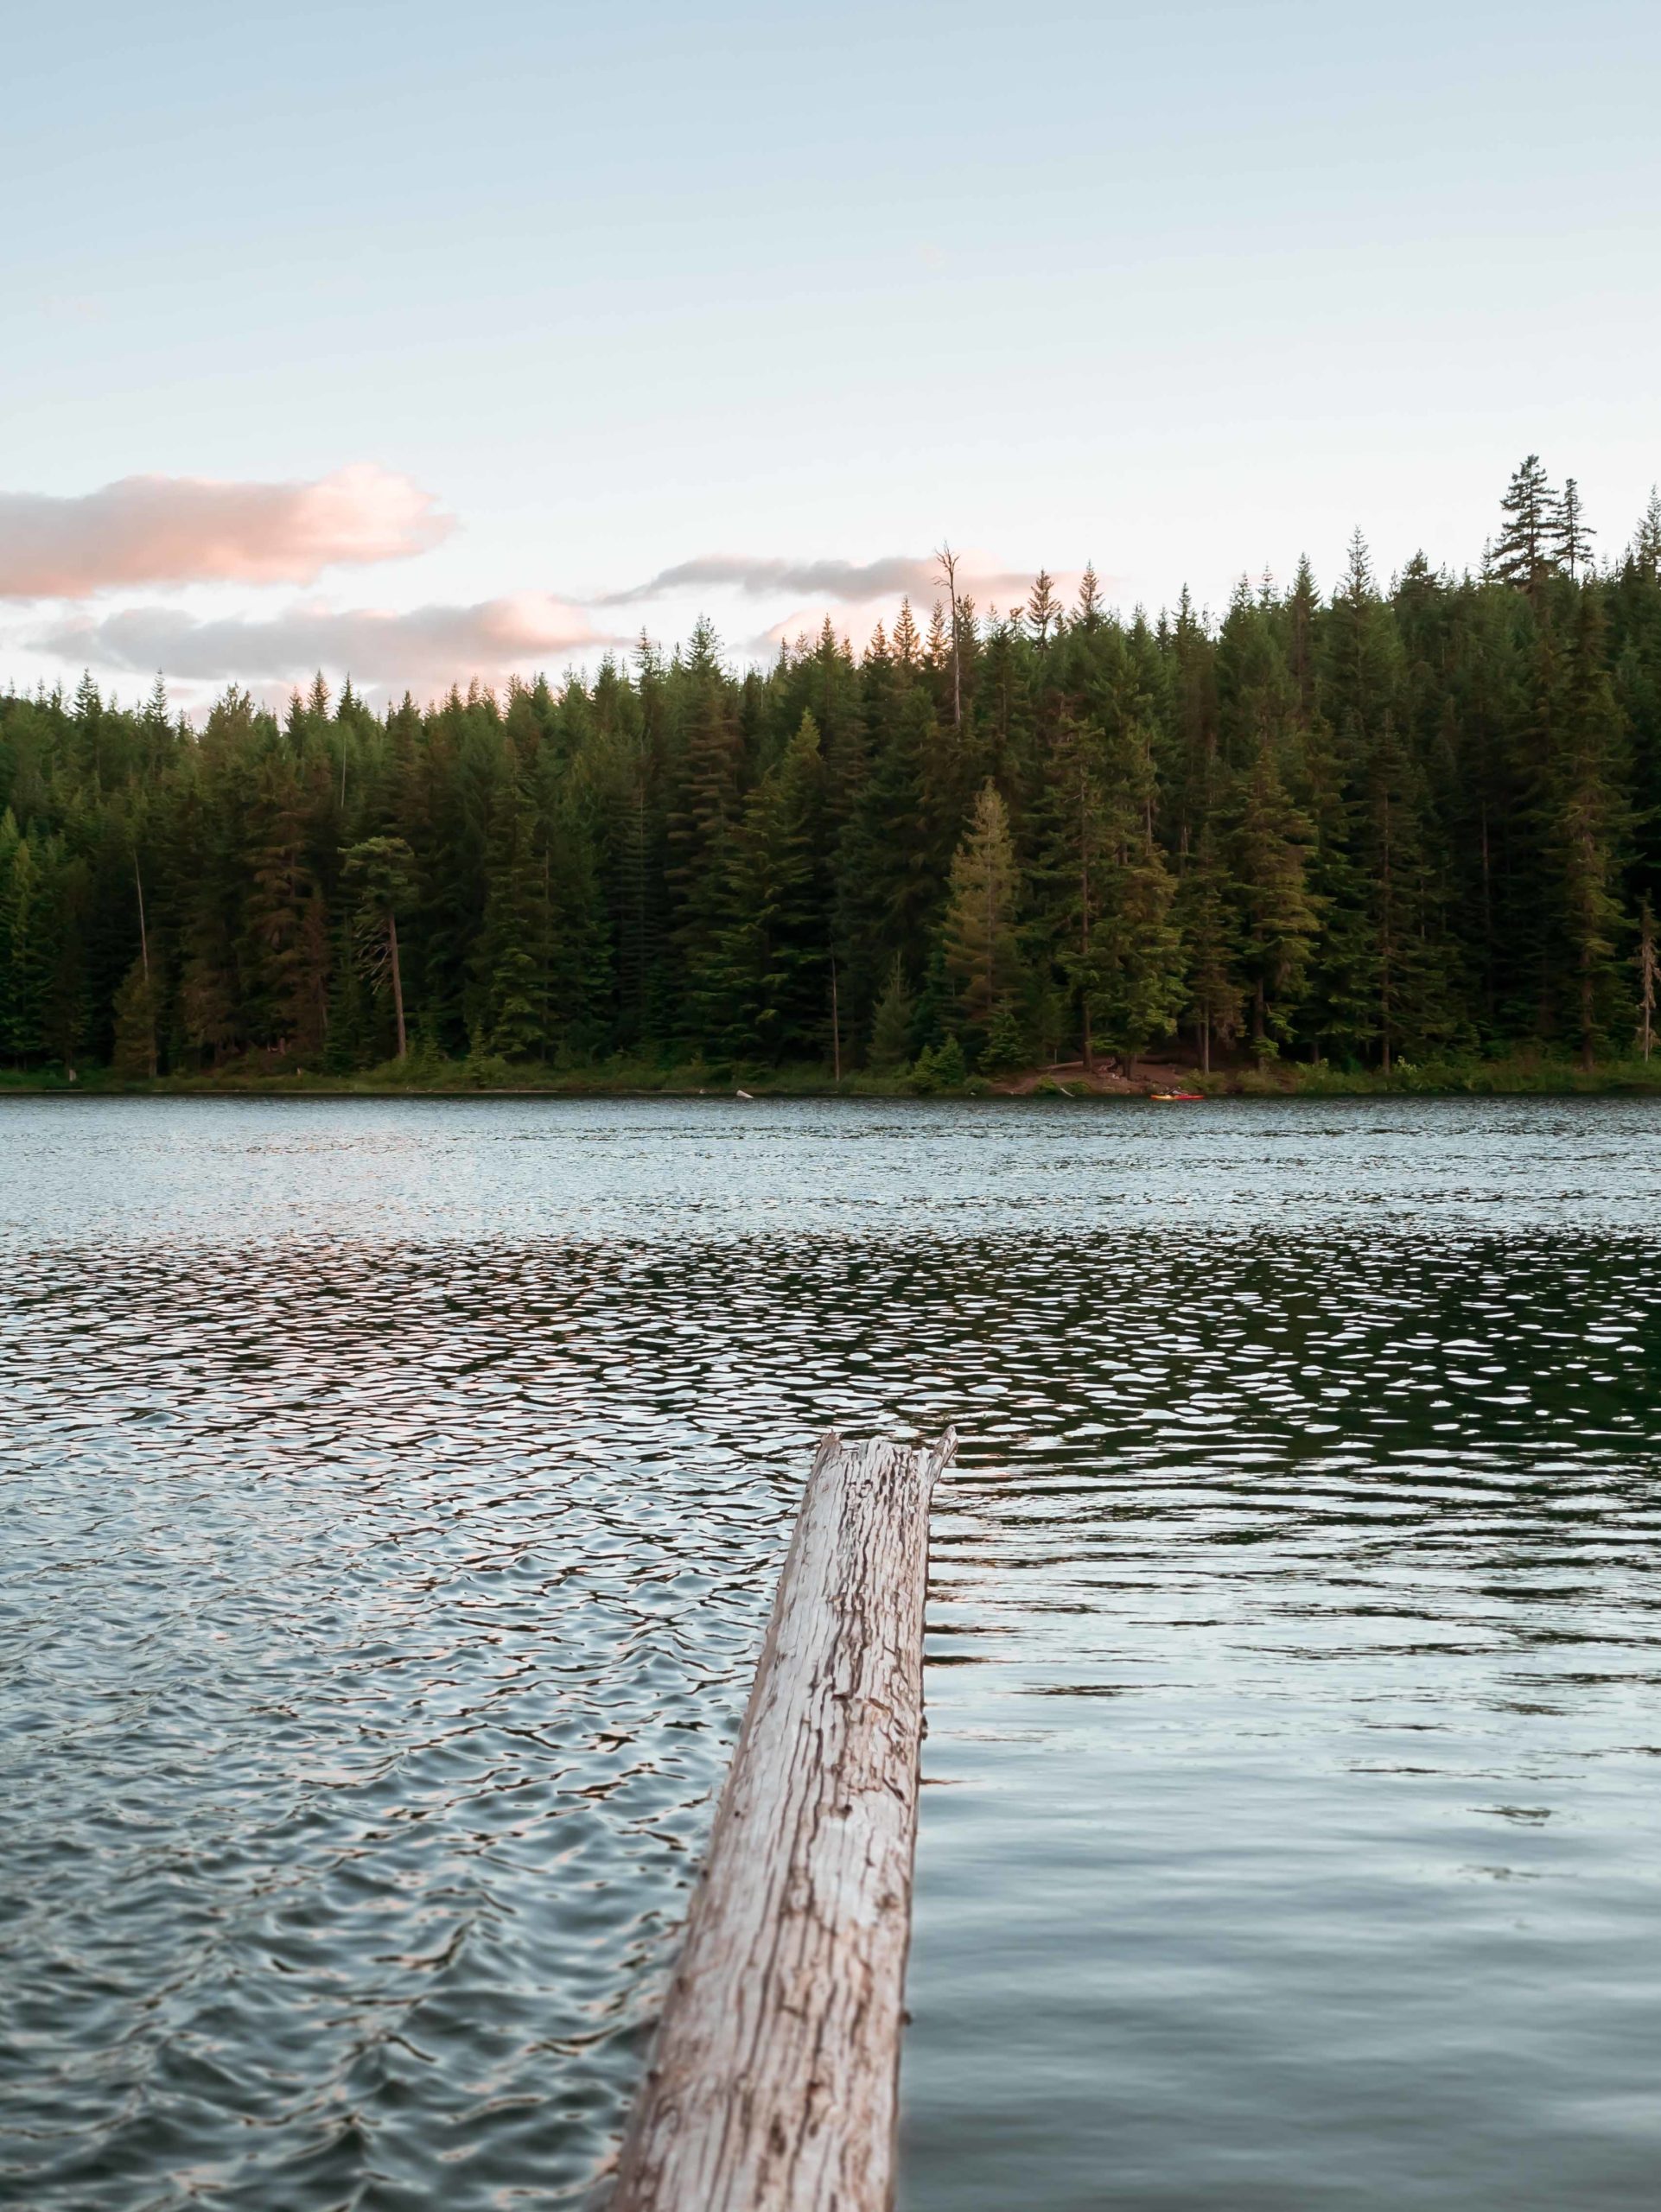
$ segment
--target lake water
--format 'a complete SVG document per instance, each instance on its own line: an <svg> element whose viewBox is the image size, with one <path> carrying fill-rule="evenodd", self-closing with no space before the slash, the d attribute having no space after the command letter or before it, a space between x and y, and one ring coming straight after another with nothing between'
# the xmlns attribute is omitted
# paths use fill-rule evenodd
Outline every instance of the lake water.
<svg viewBox="0 0 1661 2212"><path fill-rule="evenodd" d="M1661 2171L1661 1109L1622 1102L907 1103L7 1101L0 1114L0 2203L40 2212L474 2212L589 2200L627 2105L747 1682L811 1442L825 1426L963 1433L936 1517L925 1789L904 2079L904 2212L1280 2212L1649 2206Z"/></svg>

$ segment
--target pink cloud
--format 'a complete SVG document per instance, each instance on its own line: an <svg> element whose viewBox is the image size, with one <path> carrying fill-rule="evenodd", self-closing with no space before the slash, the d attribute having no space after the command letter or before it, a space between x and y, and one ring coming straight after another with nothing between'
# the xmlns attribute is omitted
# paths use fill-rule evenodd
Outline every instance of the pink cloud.
<svg viewBox="0 0 1661 2212"><path fill-rule="evenodd" d="M372 465L360 463L310 483L244 483L156 476L131 476L75 498L0 492L0 598L80 597L110 588L204 582L310 582L328 566L408 557L436 545L455 525L432 497L408 479Z"/></svg>
<svg viewBox="0 0 1661 2212"><path fill-rule="evenodd" d="M296 605L268 618L199 618L164 606L140 607L99 618L80 615L55 624L30 640L37 648L82 664L184 681L299 682L318 669L335 677L349 674L359 685L420 689L479 677L494 681L626 642L597 632L584 610L544 594L525 594L467 605L431 605L401 613Z"/></svg>

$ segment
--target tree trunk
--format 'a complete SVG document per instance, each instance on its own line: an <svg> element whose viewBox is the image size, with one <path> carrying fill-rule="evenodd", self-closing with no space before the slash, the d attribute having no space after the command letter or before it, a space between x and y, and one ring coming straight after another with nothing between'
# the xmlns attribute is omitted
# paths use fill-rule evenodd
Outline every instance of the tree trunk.
<svg viewBox="0 0 1661 2212"><path fill-rule="evenodd" d="M811 1475L660 2026L622 2152L610 2212L888 2212L893 2202L896 2095L922 1724L922 1643L930 1491L956 1449L951 1431L935 1446L910 1450L876 1440L845 1452L834 1432L824 1440Z"/></svg>

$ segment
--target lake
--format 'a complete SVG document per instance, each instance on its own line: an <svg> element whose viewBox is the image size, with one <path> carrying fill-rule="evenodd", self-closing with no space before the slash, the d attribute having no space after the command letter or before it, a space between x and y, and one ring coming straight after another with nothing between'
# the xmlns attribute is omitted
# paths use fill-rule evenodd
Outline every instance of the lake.
<svg viewBox="0 0 1661 2212"><path fill-rule="evenodd" d="M826 1103L519 1100L10 1100L0 1104L0 2202L38 2212L455 2212L589 2202L628 2101L738 1716L811 1442L826 1426L963 1435L935 1516L924 1793L903 2088L903 2212L1403 2212L1403 2208L1647 2206L1661 2165L1661 1106L1623 1100Z"/></svg>

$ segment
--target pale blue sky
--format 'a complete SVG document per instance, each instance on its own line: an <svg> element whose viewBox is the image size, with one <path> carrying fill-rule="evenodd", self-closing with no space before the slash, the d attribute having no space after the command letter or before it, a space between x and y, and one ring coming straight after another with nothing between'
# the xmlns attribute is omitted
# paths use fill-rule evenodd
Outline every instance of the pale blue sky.
<svg viewBox="0 0 1661 2212"><path fill-rule="evenodd" d="M10 24L8 125L0 143L1 493L81 494L130 474L309 481L372 462L432 493L458 525L435 550L292 585L203 582L0 607L1 674L23 681L75 663L65 630L137 613L132 658L147 662L149 610L267 624L261 652L274 670L292 609L436 608L539 592L584 604L704 555L863 562L958 542L999 571L1096 563L1123 601L1168 601L1185 579L1214 604L1241 569L1286 571L1306 548L1327 579L1358 522L1387 569L1419 545L1454 565L1477 558L1505 476L1524 450L1579 478L1606 550L1623 542L1661 465L1660 8L1628 0L1415 0L1378 12L1304 3L915 7L393 4L69 4ZM674 637L703 604L735 649L823 596L685 587L593 622Z"/></svg>

